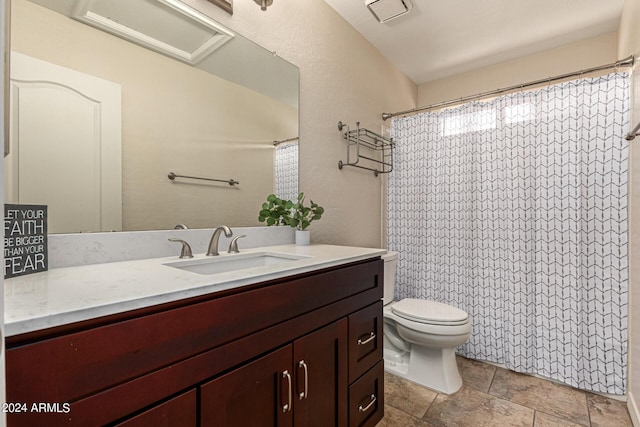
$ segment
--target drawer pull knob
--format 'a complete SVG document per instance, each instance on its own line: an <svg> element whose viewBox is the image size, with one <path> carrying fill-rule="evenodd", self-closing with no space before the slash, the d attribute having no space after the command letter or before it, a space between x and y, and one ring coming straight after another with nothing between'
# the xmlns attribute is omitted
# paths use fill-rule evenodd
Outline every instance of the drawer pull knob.
<svg viewBox="0 0 640 427"><path fill-rule="evenodd" d="M367 344L376 338L376 334L373 332L371 332L370 335L365 338L366 339L359 338L357 342L358 345L365 345Z"/></svg>
<svg viewBox="0 0 640 427"><path fill-rule="evenodd" d="M300 367L304 369L304 390L300 393L299 394L299 399L301 400L305 399L308 395L308 368L304 360L300 360L298 365L299 369Z"/></svg>
<svg viewBox="0 0 640 427"><path fill-rule="evenodd" d="M375 403L377 400L376 396L373 394L372 393L370 397L370 401L366 406L360 405L359 404L358 411L361 412L365 412L369 410Z"/></svg>
<svg viewBox="0 0 640 427"><path fill-rule="evenodd" d="M283 413L290 411L291 411L292 397L292 381L290 373L286 370L283 373L283 378L287 378L288 388L288 394L287 392L288 399L288 403L284 404L282 408Z"/></svg>

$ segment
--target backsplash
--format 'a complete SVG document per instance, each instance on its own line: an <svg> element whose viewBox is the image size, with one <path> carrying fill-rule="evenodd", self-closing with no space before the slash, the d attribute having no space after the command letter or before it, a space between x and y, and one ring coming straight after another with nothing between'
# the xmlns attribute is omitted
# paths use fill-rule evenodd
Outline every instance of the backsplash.
<svg viewBox="0 0 640 427"><path fill-rule="evenodd" d="M206 252L212 234L215 229L204 229L172 230L70 234L53 234L48 236L49 269L56 268L124 261L151 258L173 256L177 258L180 252L180 244L173 242L168 242L168 238L179 238L187 241L191 246L194 254ZM294 243L294 229L290 227L237 227L232 229L234 237L243 234L247 236L238 240L239 250L258 247ZM231 239L227 238L222 233L219 244L220 253L226 252Z"/></svg>

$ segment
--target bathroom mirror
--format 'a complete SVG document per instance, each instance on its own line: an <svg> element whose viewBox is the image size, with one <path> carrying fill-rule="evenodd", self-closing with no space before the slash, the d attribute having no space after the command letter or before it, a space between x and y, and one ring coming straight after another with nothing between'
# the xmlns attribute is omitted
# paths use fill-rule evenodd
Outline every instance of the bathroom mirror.
<svg viewBox="0 0 640 427"><path fill-rule="evenodd" d="M231 226L257 226L259 209L268 194L284 189L297 194L298 68L229 29L214 30L216 22L176 0L13 0L11 15L11 65L10 154L5 157L5 202L49 205L49 230L53 233L169 229L180 223L190 228L206 228L224 224ZM216 30L228 38L209 47L192 47L217 37ZM215 181L184 178L168 179L171 172L178 175L219 180ZM275 141L292 140L276 146ZM227 179L240 183L230 186Z"/></svg>

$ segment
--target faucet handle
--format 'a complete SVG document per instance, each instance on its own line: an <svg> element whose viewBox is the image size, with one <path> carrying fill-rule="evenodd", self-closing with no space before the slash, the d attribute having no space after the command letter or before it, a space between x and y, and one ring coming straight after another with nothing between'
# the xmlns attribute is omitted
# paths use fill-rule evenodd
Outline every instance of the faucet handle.
<svg viewBox="0 0 640 427"><path fill-rule="evenodd" d="M174 238L169 238L168 240L172 242L178 242L182 243L182 247L181 252L179 257L180 259L187 258L193 258L192 250L189 244L185 240Z"/></svg>
<svg viewBox="0 0 640 427"><path fill-rule="evenodd" d="M230 253L239 253L239 251L237 243L238 239L245 237L247 236L243 234L244 235L239 235L233 238L231 241L227 252Z"/></svg>

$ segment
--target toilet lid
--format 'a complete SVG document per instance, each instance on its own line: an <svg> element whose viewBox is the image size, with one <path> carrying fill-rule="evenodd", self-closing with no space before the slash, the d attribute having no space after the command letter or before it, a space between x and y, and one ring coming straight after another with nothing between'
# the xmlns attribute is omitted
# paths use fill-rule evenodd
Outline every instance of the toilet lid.
<svg viewBox="0 0 640 427"><path fill-rule="evenodd" d="M391 308L394 313L399 316L416 322L438 324L456 324L465 323L468 319L468 314L464 311L449 305L430 300L414 299L407 298L395 303Z"/></svg>

